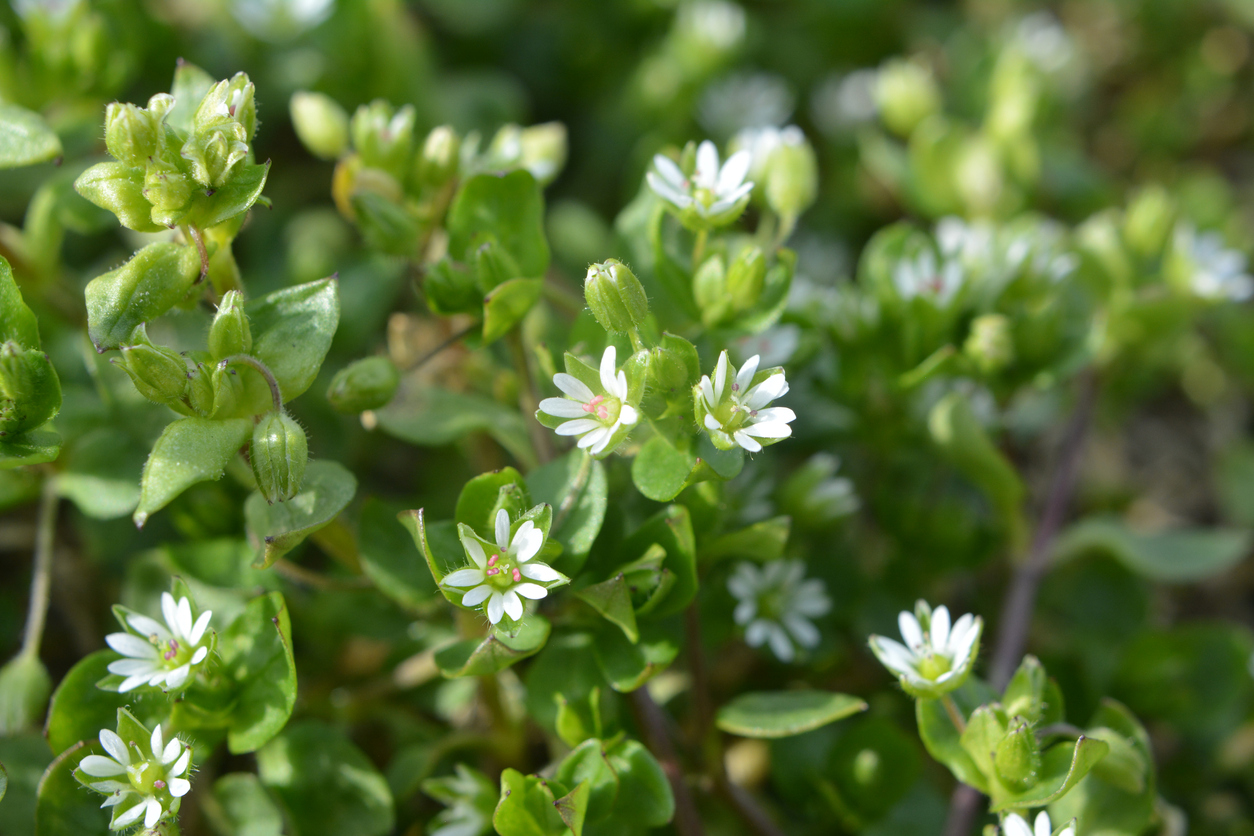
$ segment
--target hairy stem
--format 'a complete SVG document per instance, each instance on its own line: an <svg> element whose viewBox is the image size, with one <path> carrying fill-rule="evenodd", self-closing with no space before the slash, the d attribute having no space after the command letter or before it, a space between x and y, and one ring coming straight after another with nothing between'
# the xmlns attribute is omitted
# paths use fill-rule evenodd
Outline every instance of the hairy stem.
<svg viewBox="0 0 1254 836"><path fill-rule="evenodd" d="M965 732L966 726L966 721L961 712L958 708L949 694L945 694L941 698L942 703L953 724L960 735Z"/></svg>
<svg viewBox="0 0 1254 836"><path fill-rule="evenodd" d="M645 350L645 346L639 334L637 329L633 328L628 333L630 339L633 347L633 350L637 352Z"/></svg>
<svg viewBox="0 0 1254 836"><path fill-rule="evenodd" d="M259 372L267 382L272 396L274 411L281 412L283 403L280 387L274 375L262 361L250 355L244 354L236 354L224 359L219 363L219 367L223 368L235 363L242 363L250 366Z"/></svg>
<svg viewBox="0 0 1254 836"><path fill-rule="evenodd" d="M59 499L57 492L55 476L49 472L44 478L38 512L29 608L20 655L37 658L45 625L50 593L53 549Z"/></svg>
<svg viewBox="0 0 1254 836"><path fill-rule="evenodd" d="M696 235L692 258L692 269L694 276L698 269L704 256L708 235L708 230L703 228Z"/></svg>

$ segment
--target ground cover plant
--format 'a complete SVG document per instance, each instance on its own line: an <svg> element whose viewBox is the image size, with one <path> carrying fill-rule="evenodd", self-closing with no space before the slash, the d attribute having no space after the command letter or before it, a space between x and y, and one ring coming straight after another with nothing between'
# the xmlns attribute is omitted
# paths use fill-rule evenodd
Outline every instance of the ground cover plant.
<svg viewBox="0 0 1254 836"><path fill-rule="evenodd" d="M777 0L415 0L15 0L0 12L0 835L581 836L864 833L873 836L1238 836L1254 833L1253 335L1254 7L1243 0L1088 0L1061 3Z"/></svg>

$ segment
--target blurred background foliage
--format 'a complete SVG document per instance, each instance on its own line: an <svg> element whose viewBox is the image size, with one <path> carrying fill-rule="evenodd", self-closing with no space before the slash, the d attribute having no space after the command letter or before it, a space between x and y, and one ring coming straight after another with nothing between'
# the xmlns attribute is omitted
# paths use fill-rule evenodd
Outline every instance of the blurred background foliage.
<svg viewBox="0 0 1254 836"><path fill-rule="evenodd" d="M142 531L102 501L135 492L144 456L167 416L85 346L81 286L128 255L140 242L72 192L73 177L103 154L100 117L109 100L141 102L165 89L180 57L222 79L244 69L258 87L257 159L274 161L265 192L274 206L253 211L235 253L253 295L339 272L343 314L334 345L312 394L291 407L308 431L311 456L348 465L366 498L447 518L464 480L513 460L481 431L440 446L411 447L331 410L320 394L334 373L360 355L383 351L404 371L456 330L426 312L406 261L370 251L331 203L332 165L305 152L290 124L287 101L298 89L324 92L350 111L378 97L416 107L418 136L441 123L490 135L502 124L564 123L570 158L546 194L552 284L576 294L588 261L632 257L613 227L660 147L708 136L723 146L744 128L799 124L818 152L821 189L791 240L800 255L790 305L759 349L790 370L796 439L747 465L716 512L743 525L791 516L786 551L825 581L834 606L805 665L784 665L736 640L723 567L710 570L700 601L715 698L796 681L867 697L870 712L850 722L774 743L740 742L727 751L732 778L765 793L788 833L939 834L952 781L920 748L909 701L881 672L863 642L921 596L984 615L993 634L1009 574L1004 522L970 480L933 448L924 418L946 386L912 400L883 397L877 360L850 336L852 285L861 251L875 231L904 217L928 226L944 215L1007 220L1032 212L1073 226L1162 188L1186 220L1244 252L1254 248L1254 3L1249 0L1073 0L1061 3L895 0L534 0L57 0L13 2L0 9L0 98L41 112L63 140L64 162L0 173L0 250L13 264L64 384L62 489L73 504L61 528L45 657L55 680L102 641L111 601L136 601L176 570L217 586L283 587L291 606L302 715L340 724L390 781L400 831L417 833L441 809L418 785L464 760L490 772L502 763L449 743L448 724L466 725L474 683L440 680L424 651L449 638L447 625L414 617L359 586L355 555L338 548L334 526L304 546L290 575L252 573L226 552L239 544L246 487L229 479L192 488ZM1143 319L1106 370L1072 513L1088 527L1065 530L1041 595L1029 645L1060 683L1072 718L1088 718L1105 694L1125 702L1148 727L1159 769L1160 832L1221 835L1254 834L1254 572L1247 558L1254 524L1253 319L1248 304L1204 309L1195 328L1173 328L1170 316ZM1072 398L1065 389L991 386L971 395L1027 482L1027 508L1038 509ZM21 470L0 473L0 651L19 646L38 478ZM517 378L457 345L413 373L450 389L513 402ZM10 782L0 833L25 834L37 776L51 756L38 738L0 738ZM736 832L738 825L713 803L703 807L709 833ZM682 662L659 682L682 710L686 686ZM534 770L546 762L537 736L519 759ZM612 505L602 537L624 531L624 513ZM507 709L523 697L519 678L505 674ZM210 832L206 817L192 810L184 833ZM196 333L205 323L190 316L162 326ZM105 423L122 402L131 422L121 430ZM375 548L411 548L403 537ZM542 675L543 654L526 672Z"/></svg>

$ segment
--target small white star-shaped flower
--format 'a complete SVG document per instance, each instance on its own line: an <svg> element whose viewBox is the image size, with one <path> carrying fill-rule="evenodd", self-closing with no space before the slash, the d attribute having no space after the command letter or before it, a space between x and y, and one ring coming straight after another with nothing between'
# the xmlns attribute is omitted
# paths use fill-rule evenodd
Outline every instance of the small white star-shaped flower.
<svg viewBox="0 0 1254 836"><path fill-rule="evenodd" d="M514 621L522 620L523 612L522 598L538 600L547 596L548 588L542 585L566 580L564 576L546 564L532 560L544 545L545 535L529 520L524 521L511 536L509 514L505 509L499 509L494 522L495 547L489 557L483 543L470 527L462 524L459 533L464 549L474 565L452 572L443 579L443 585L456 588L469 588L463 595L462 606L477 607L485 602L489 621L495 626L506 614Z"/></svg>
<svg viewBox="0 0 1254 836"><path fill-rule="evenodd" d="M752 161L752 154L747 150L741 150L730 156L721 166L717 149L711 141L705 139L697 149L695 171L688 177L674 161L662 154L655 155L653 160L654 170L647 173L646 179L651 189L678 212L685 225L695 228L707 228L725 225L736 219L744 209L755 184L745 179Z"/></svg>

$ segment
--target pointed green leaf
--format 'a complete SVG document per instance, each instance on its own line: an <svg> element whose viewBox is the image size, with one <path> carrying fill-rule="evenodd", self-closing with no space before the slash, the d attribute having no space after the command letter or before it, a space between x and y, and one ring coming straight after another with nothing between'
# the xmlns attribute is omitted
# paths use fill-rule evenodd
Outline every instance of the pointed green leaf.
<svg viewBox="0 0 1254 836"><path fill-rule="evenodd" d="M337 278L332 277L276 291L247 303L245 307L253 336L252 355L264 362L278 382L285 401L293 400L307 390L317 376L339 323L340 309ZM264 380L255 371L241 367L240 374L244 375L250 403L261 402L260 412L269 408L270 394Z"/></svg>
<svg viewBox="0 0 1254 836"><path fill-rule="evenodd" d="M201 264L197 248L168 242L148 244L122 266L92 280L85 289L89 336L99 352L126 344L137 325L160 317L189 295L200 275Z"/></svg>
<svg viewBox="0 0 1254 836"><path fill-rule="evenodd" d="M218 479L222 476L227 465L252 435L252 423L248 418L217 421L190 416L175 421L167 426L153 448L143 469L139 504L132 518L141 529L150 515L161 509L190 486L201 481Z"/></svg>
<svg viewBox="0 0 1254 836"><path fill-rule="evenodd" d="M426 562L431 575L440 591L449 602L459 604L465 592L459 591L452 592L439 585L445 575L469 564L457 532L456 524L451 521L428 523L425 519L423 509L400 512L396 517L410 534Z"/></svg>
<svg viewBox="0 0 1254 836"><path fill-rule="evenodd" d="M499 836L563 836L570 833L556 807L557 800L545 781L537 776L525 775L513 769L505 769L501 775L501 785L500 800L494 813L492 824Z"/></svg>
<svg viewBox="0 0 1254 836"><path fill-rule="evenodd" d="M33 836L106 836L110 833L108 812L99 810L100 796L85 790L74 775L80 761L90 753L103 754L103 749L94 742L81 741L63 752L49 765L38 783Z"/></svg>
<svg viewBox="0 0 1254 836"><path fill-rule="evenodd" d="M98 688L96 683L108 675L107 667L109 663L119 658L118 654L110 650L99 650L90 654L75 664L60 682L52 696L45 729L47 740L54 753L60 753L79 741L95 737L101 728L111 728L116 720L117 710L136 700L136 696ZM146 696L137 698L143 702L151 698Z"/></svg>
<svg viewBox="0 0 1254 836"><path fill-rule="evenodd" d="M623 574L619 573L614 577L606 581L586 587L576 592L576 596L587 603L608 620L620 627L631 643L637 643L639 636L631 597Z"/></svg>
<svg viewBox="0 0 1254 836"><path fill-rule="evenodd" d="M1152 580L1170 583L1194 582L1222 573L1233 566L1249 553L1254 534L1247 530L1226 528L1207 528L1179 529L1148 533L1135 533L1119 520L1099 517L1084 520L1070 527L1059 536L1054 548L1055 560L1064 561L1095 552L1110 554L1134 572Z"/></svg>
<svg viewBox="0 0 1254 836"><path fill-rule="evenodd" d="M606 679L615 690L624 693L634 691L668 667L678 655L678 646L667 638L644 635L633 645L621 630L608 627L596 633L594 641L594 653L598 666Z"/></svg>
<svg viewBox="0 0 1254 836"><path fill-rule="evenodd" d="M287 501L269 504L259 492L254 492L245 503L245 516L250 535L258 549L258 557L254 564L258 568L267 568L315 532L332 522L351 501L356 492L357 482L353 474L337 462L318 459L308 465L300 492Z"/></svg>
<svg viewBox="0 0 1254 836"><path fill-rule="evenodd" d="M544 276L549 264L549 249L543 226L544 206L540 188L531 174L524 170L517 170L506 175L484 174L474 176L463 183L448 213L449 252L460 261L471 262L470 251L476 237L485 234L491 235L516 263L522 278L536 279Z"/></svg>
<svg viewBox="0 0 1254 836"><path fill-rule="evenodd" d="M9 262L0 256L0 342L11 341L26 349L36 349L41 347L39 332L38 321L34 313L25 302L13 275Z"/></svg>
<svg viewBox="0 0 1254 836"><path fill-rule="evenodd" d="M1056 744L1042 754L1040 776L1035 786L1023 792L1000 794L992 800L990 808L992 812L1023 808L1033 808L1046 805L1062 797L1078 783L1109 751L1109 746L1106 742L1082 735L1077 741Z"/></svg>
<svg viewBox="0 0 1254 836"><path fill-rule="evenodd" d="M867 702L846 694L812 690L747 693L737 697L718 711L716 724L724 731L744 737L761 738L782 738L806 732L866 710Z"/></svg>
<svg viewBox="0 0 1254 836"><path fill-rule="evenodd" d="M40 428L9 438L0 439L0 469L7 469L25 465L40 464L55 461L60 454L62 438L53 428Z"/></svg>
<svg viewBox="0 0 1254 836"><path fill-rule="evenodd" d="M463 523L475 530L485 534L494 530L495 513L503 490L518 497L517 501L509 503L522 510L529 510L531 506L522 476L512 466L476 476L464 485L457 501L454 517L455 523ZM511 512L511 521L519 515Z"/></svg>
<svg viewBox="0 0 1254 836"><path fill-rule="evenodd" d="M655 436L642 446L632 462L631 472L633 483L643 495L656 501L667 502L675 498L687 484L689 476L696 463L696 457L689 452L678 448L666 437Z"/></svg>
<svg viewBox="0 0 1254 836"><path fill-rule="evenodd" d="M56 134L39 114L14 104L0 104L0 170L31 165L51 160L62 154L62 146Z"/></svg>
<svg viewBox="0 0 1254 836"><path fill-rule="evenodd" d="M555 800L554 804L562 820L575 836L582 836L584 824L587 814L591 789L589 784L585 782L579 782L569 793Z"/></svg>
<svg viewBox="0 0 1254 836"><path fill-rule="evenodd" d="M138 232L155 233L166 231L166 227L152 220L152 205L144 195L145 173L143 169L132 167L120 162L102 162L88 168L74 181L74 189L89 202L114 214L123 226Z"/></svg>
<svg viewBox="0 0 1254 836"><path fill-rule="evenodd" d="M746 558L764 563L780 558L783 554L790 533L791 521L790 517L775 517L720 536L703 548L700 555L703 561L712 562L731 557Z"/></svg>
<svg viewBox="0 0 1254 836"><path fill-rule="evenodd" d="M442 446L453 442L472 432L487 432L527 470L539 465L530 442L526 423L517 410L477 394L459 393L428 386L403 383L397 395L389 405L376 413L381 428L392 436L419 446Z"/></svg>
<svg viewBox="0 0 1254 836"><path fill-rule="evenodd" d="M182 222L205 230L226 222L251 208L261 196L271 164L268 160L263 164L240 164L228 182L210 194L200 190L194 191L191 207Z"/></svg>

